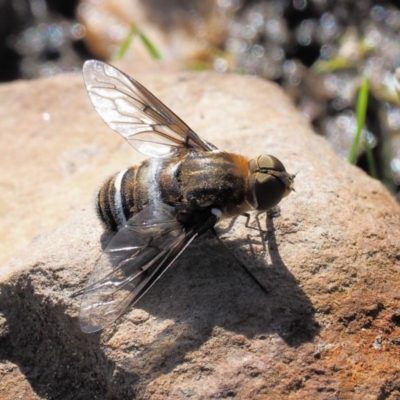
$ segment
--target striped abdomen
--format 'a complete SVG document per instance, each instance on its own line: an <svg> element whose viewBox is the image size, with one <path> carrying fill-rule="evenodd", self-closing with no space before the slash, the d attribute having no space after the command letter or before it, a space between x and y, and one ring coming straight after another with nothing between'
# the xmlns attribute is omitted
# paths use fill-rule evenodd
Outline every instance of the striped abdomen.
<svg viewBox="0 0 400 400"><path fill-rule="evenodd" d="M156 195L154 188L158 187L157 183L158 179L160 161L157 159L150 159L145 161L141 164L122 171L109 178L103 185L98 193L96 206L98 214L107 227L112 230L117 230L127 222L131 216L143 209L149 202L149 200L154 200Z"/></svg>

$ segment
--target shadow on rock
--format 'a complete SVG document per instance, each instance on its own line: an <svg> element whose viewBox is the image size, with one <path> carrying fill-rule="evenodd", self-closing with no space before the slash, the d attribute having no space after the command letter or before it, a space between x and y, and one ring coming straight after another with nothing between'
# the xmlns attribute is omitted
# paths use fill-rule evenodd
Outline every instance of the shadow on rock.
<svg viewBox="0 0 400 400"><path fill-rule="evenodd" d="M5 317L4 324L0 330L0 359L8 361L18 366L38 396L47 399L95 399L118 398L125 399L134 398L133 385L139 378L133 373L128 377L129 385L122 384L127 380L126 371L122 371L106 357L99 343L100 335L83 335L77 324L68 315L67 306L53 294L47 296L36 294L32 282L35 277L20 276L12 285L0 285L0 313Z"/></svg>
<svg viewBox="0 0 400 400"><path fill-rule="evenodd" d="M172 319L174 323L159 333L151 342L144 345L137 344L128 336L124 345L111 349L99 340L100 334L83 334L79 329L76 319L69 316L77 310L77 302L66 296L65 290L53 288L46 295L34 293L38 278L43 281L40 287L53 287L56 280L47 266L32 267L28 275L21 275L16 281L0 287L0 302L7 326L0 340L0 357L18 365L37 394L45 398L81 399L92 398L130 399L140 395L147 385L160 375L168 373L184 362L188 354L197 350L213 336L219 337L218 330L243 335L246 340L253 338L264 340L270 335L277 335L291 348L313 340L319 329L314 317L312 304L285 265L278 251L272 219L267 219L268 236L266 242L250 237L246 240L226 240L226 244L251 270L266 288L268 293L263 292L238 266L236 262L211 234L207 234L195 241L179 259L137 304L136 308L144 310L159 321ZM263 259L252 257L245 259L240 249L261 244L266 247L271 263L267 264ZM111 337L128 326L132 329L141 329L130 320L129 312L104 333L104 338Z"/></svg>
<svg viewBox="0 0 400 400"><path fill-rule="evenodd" d="M271 261L270 265L261 259L241 259L252 271L266 288L269 294L261 290L254 282L237 264L229 254L215 239L210 233L196 240L155 286L134 307L144 310L158 319L171 319L175 321L174 325L162 331L151 344L146 345L142 352L145 362L141 361L136 358L128 363L130 371L135 371L148 381L154 380L159 375L168 373L185 361L187 354L197 350L214 335L217 328L243 335L247 338L266 339L268 335L278 335L289 347L296 347L313 340L320 330L315 318L313 306L281 259L277 246L272 219L267 218L268 236L266 245ZM227 246L233 250L247 246L253 246L254 239L246 240L226 240ZM129 313L124 321L129 320Z"/></svg>

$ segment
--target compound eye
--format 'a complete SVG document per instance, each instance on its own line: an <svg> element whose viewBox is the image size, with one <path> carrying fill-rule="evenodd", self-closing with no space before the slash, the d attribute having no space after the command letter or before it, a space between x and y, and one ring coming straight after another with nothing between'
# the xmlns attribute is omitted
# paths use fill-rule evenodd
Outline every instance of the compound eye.
<svg viewBox="0 0 400 400"><path fill-rule="evenodd" d="M257 173L255 177L254 186L254 196L256 200L257 207L256 209L260 211L265 211L277 205L282 199L285 195L286 190L284 185L281 180L276 177L275 176L261 173Z"/></svg>
<svg viewBox="0 0 400 400"><path fill-rule="evenodd" d="M273 156L269 155L262 155L258 158L257 162L260 169L266 169L270 170L270 169L281 172L285 172L286 170L284 166L280 160Z"/></svg>

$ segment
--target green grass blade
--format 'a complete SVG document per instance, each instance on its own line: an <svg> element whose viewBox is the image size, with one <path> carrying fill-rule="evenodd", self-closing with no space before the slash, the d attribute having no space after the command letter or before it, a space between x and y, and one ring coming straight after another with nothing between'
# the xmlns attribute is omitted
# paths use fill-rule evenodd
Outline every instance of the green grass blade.
<svg viewBox="0 0 400 400"><path fill-rule="evenodd" d="M149 38L134 25L133 24L129 33L115 54L113 58L117 60L124 58L127 52L131 46L133 40L135 36L138 36L153 59L157 60L161 59L161 56L155 45L151 42Z"/></svg>
<svg viewBox="0 0 400 400"><path fill-rule="evenodd" d="M362 130L363 130L365 123L366 114L368 102L369 80L366 76L364 79L359 91L357 103L357 107L356 111L357 115L357 128L349 155L348 160L351 164L355 164L357 157L358 150L361 139Z"/></svg>
<svg viewBox="0 0 400 400"><path fill-rule="evenodd" d="M148 51L151 56L154 60L159 60L161 59L161 55L157 48L155 46L149 39L145 34L140 31L138 31L138 34L142 42Z"/></svg>
<svg viewBox="0 0 400 400"><path fill-rule="evenodd" d="M138 33L136 26L132 26L130 31L129 33L120 46L112 59L119 60L123 58L124 58L132 43L133 39Z"/></svg>

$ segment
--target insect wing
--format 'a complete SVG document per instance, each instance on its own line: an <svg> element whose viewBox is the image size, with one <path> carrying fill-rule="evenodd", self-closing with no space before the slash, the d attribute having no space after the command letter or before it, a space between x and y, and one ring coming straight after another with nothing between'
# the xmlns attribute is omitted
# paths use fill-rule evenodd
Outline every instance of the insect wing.
<svg viewBox="0 0 400 400"><path fill-rule="evenodd" d="M180 148L209 151L216 150L215 146L201 138L193 131L176 115L158 99L139 83L118 69L108 64L95 60L88 60L83 67L83 75L89 96L96 110L109 127L119 133L134 147L143 154L152 157L170 157L176 154Z"/></svg>
<svg viewBox="0 0 400 400"><path fill-rule="evenodd" d="M79 321L82 331L89 333L99 331L119 317L131 305L138 301L161 276L196 236L187 235L182 225L176 221L174 208L163 204L148 205L149 206L131 218L125 226L121 228L106 248L95 267L87 286L79 295L83 293Z"/></svg>

